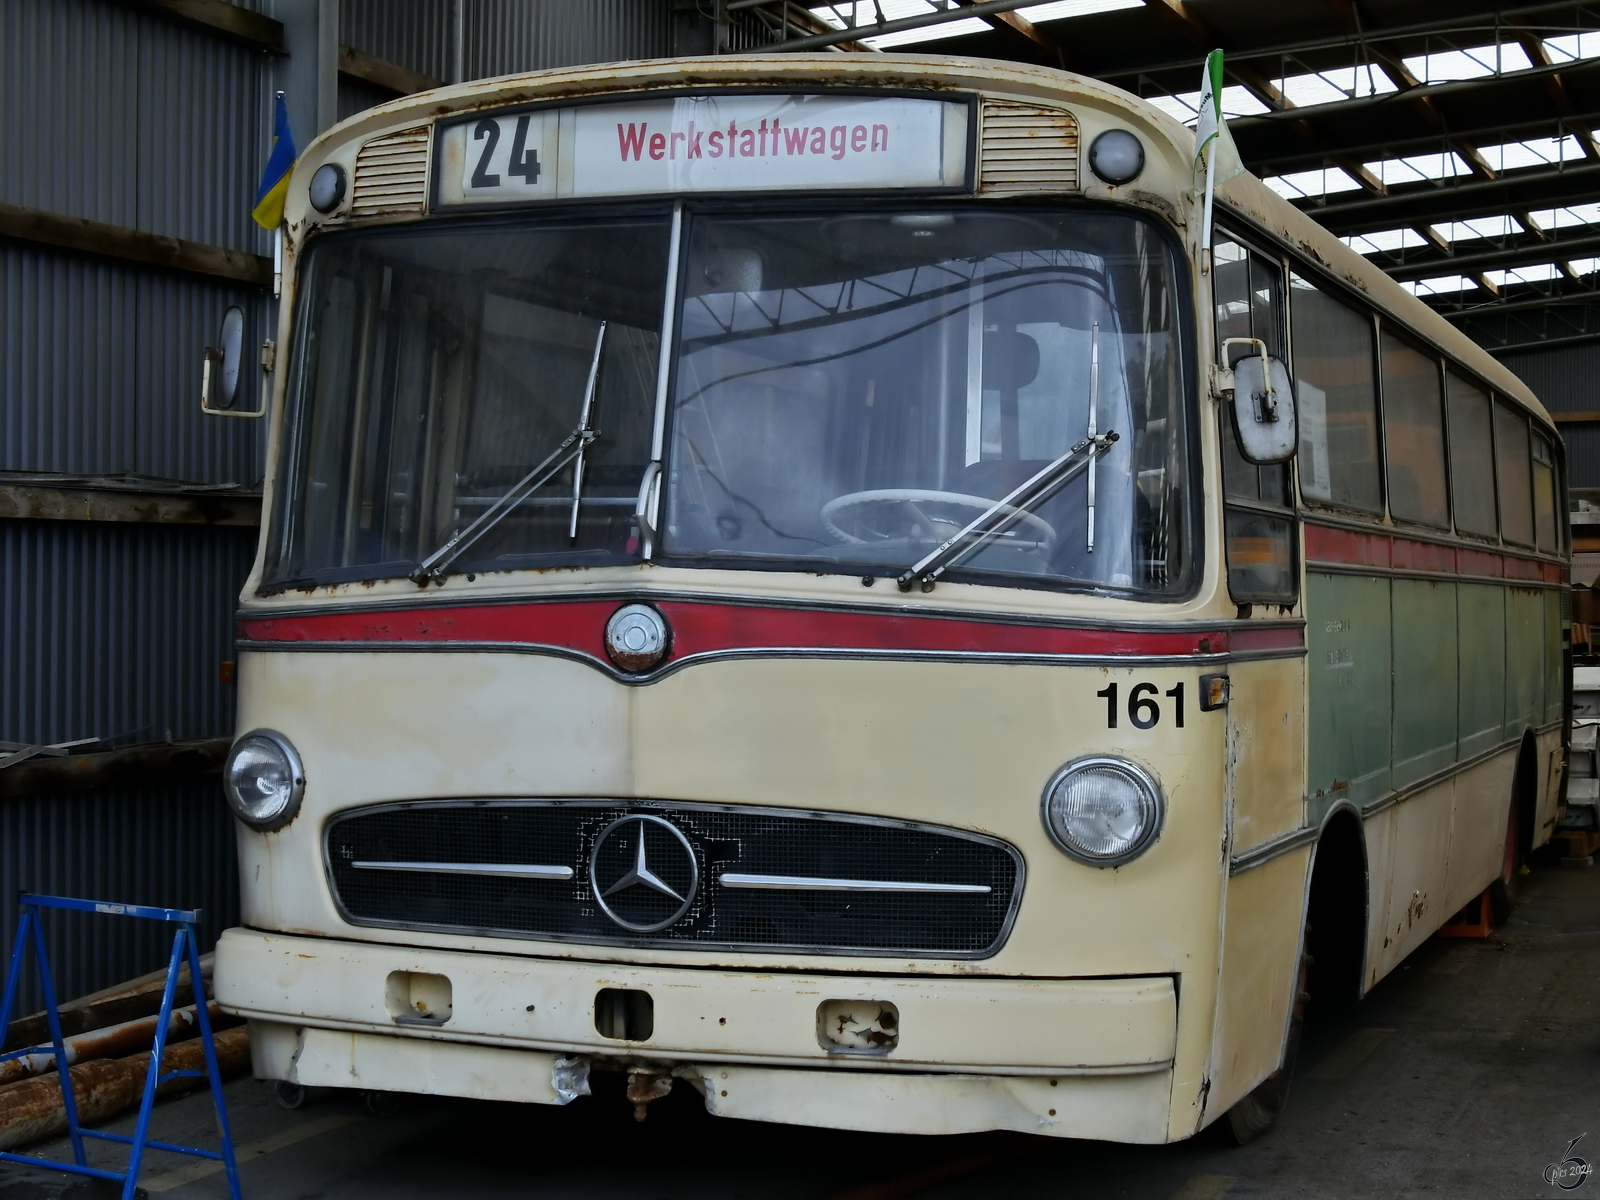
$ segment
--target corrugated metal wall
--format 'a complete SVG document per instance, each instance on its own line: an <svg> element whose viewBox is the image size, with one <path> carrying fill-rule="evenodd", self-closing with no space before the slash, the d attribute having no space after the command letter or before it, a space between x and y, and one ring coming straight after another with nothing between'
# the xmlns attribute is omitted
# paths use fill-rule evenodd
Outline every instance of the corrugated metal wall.
<svg viewBox="0 0 1600 1200"><path fill-rule="evenodd" d="M0 520L0 729L5 740L48 743L95 737L156 741L223 735L233 731L234 689L219 682L219 663L232 658L235 596L255 554L256 530L246 527L173 526L72 521Z"/></svg>
<svg viewBox="0 0 1600 1200"><path fill-rule="evenodd" d="M467 78L475 79L570 65L668 56L673 53L673 5L664 0L469 0L464 8L464 65ZM340 10L341 40L357 48L437 79L450 79L453 55L450 0L343 0Z"/></svg>
<svg viewBox="0 0 1600 1200"><path fill-rule="evenodd" d="M450 30L451 0L343 0L340 7L340 41L367 53L436 79L446 80L450 78L453 49Z"/></svg>
<svg viewBox="0 0 1600 1200"><path fill-rule="evenodd" d="M263 55L197 30L104 0L6 0L0 14L0 202L256 253L270 253L268 237L248 217L264 152L268 110ZM118 265L100 259L13 242L4 244L0 270L1 469L87 473L133 472L202 482L255 481L257 424L205 419L195 403L200 355L228 303L247 303L261 322L270 298L208 279Z"/></svg>
<svg viewBox="0 0 1600 1200"><path fill-rule="evenodd" d="M222 930L238 922L238 886L233 821L211 780L153 787L113 789L0 800L0 947L9 954L18 915L16 897L20 890L204 909L198 936L208 949ZM77 997L163 966L170 951L173 927L148 921L70 913L48 913L45 918L52 973L59 999ZM36 1010L42 1000L31 970L19 1002L24 1012Z"/></svg>
<svg viewBox="0 0 1600 1200"><path fill-rule="evenodd" d="M1600 342L1503 356L1502 362L1531 388L1551 413L1600 411ZM1600 425L1565 424L1561 430L1567 449L1569 486L1575 488L1600 488Z"/></svg>

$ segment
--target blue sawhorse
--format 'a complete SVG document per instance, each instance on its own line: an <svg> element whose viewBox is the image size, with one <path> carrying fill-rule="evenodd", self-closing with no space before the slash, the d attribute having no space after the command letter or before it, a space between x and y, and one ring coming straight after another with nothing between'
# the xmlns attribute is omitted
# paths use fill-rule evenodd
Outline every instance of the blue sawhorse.
<svg viewBox="0 0 1600 1200"><path fill-rule="evenodd" d="M241 1194L194 930L200 912L22 893L19 899L21 913L0 1008L0 1039L9 1027L24 958L30 939L35 951L51 1037L51 1047L41 1045L0 1054L1 1062L53 1048L75 1162L71 1163L0 1151L0 1160L122 1183L122 1200L133 1200L146 1148L219 1161L224 1165L232 1200L240 1200ZM47 908L165 921L177 926L134 1137L84 1129L80 1127L39 910ZM221 1147L220 1152L180 1146L149 1139L150 1118L159 1085L177 1077L208 1077L217 1116ZM162 1074L161 1069L181 966L187 961L207 1070L180 1070ZM87 1165L83 1142L86 1137L130 1145L130 1159L124 1173L104 1170Z"/></svg>

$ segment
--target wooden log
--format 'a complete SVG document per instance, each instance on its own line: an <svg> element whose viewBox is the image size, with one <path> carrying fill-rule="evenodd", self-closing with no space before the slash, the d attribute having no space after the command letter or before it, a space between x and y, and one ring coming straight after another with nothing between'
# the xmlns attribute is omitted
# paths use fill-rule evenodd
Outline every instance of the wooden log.
<svg viewBox="0 0 1600 1200"><path fill-rule="evenodd" d="M152 1054L147 1052L118 1059L106 1059L74 1065L69 1073L81 1126L95 1126L139 1105ZM51 1074L0 1087L0 1149L11 1150L58 1136L67 1128L60 1077ZM224 1080L250 1071L248 1029L239 1027L215 1034L216 1053ZM165 1050L160 1065L161 1072L205 1069L203 1042L196 1038ZM207 1086L205 1078L183 1077L159 1086L158 1095L164 1098Z"/></svg>

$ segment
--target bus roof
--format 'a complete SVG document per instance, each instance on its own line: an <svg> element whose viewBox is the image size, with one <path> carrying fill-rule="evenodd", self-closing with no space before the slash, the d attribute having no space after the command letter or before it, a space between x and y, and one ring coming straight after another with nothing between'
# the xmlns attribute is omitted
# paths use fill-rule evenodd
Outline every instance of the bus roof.
<svg viewBox="0 0 1600 1200"><path fill-rule="evenodd" d="M379 105L329 129L313 142L299 160L287 210L292 232L304 212L305 182L332 150L427 119L513 104L632 92L761 85L793 86L799 73L808 85L832 88L883 88L974 93L1071 105L1075 101L1103 110L1123 110L1150 136L1162 138L1169 163L1192 162L1193 132L1147 101L1097 80L1048 67L996 60L936 55L823 53L819 54L749 54L649 60L552 69L452 85ZM1226 204L1299 251L1360 293L1378 309L1423 336L1500 393L1515 400L1553 429L1549 415L1525 383L1440 315L1247 171L1217 185L1217 196ZM1166 196L1153 206L1182 225L1198 207L1191 197ZM1155 197L1130 191L1123 198L1147 203ZM1093 195L1095 180L1084 179L1083 193Z"/></svg>

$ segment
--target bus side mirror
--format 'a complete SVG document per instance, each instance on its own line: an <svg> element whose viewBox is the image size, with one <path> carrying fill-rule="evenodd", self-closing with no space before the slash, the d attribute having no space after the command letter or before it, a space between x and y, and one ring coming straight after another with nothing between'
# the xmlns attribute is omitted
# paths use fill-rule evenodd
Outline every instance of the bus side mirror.
<svg viewBox="0 0 1600 1200"><path fill-rule="evenodd" d="M265 415L265 394L263 389L262 402L256 411L234 411L232 407L239 394L243 366L244 314L242 307L234 304L225 311L218 337L220 348L207 347L204 354L202 381L202 410L206 415L254 419ZM219 405L213 406L211 401L214 382L219 396Z"/></svg>
<svg viewBox="0 0 1600 1200"><path fill-rule="evenodd" d="M1242 455L1253 464L1266 465L1288 461L1296 453L1298 442L1295 402L1290 377L1283 361L1267 354L1264 343L1257 339L1226 339L1223 348L1224 356L1230 344L1245 343L1258 352L1244 357L1230 370L1221 366L1216 367L1216 390L1219 396L1231 395L1234 425Z"/></svg>

